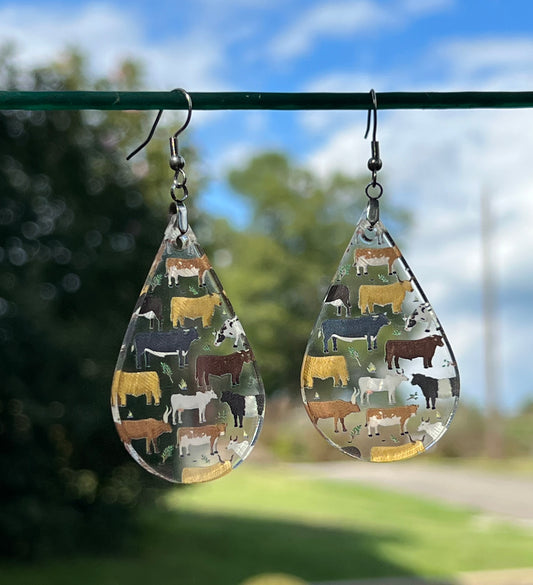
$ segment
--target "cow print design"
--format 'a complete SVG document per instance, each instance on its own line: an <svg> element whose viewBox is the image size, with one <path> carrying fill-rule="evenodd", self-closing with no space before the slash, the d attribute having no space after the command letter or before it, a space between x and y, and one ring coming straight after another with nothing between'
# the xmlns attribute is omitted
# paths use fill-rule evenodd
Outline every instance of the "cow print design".
<svg viewBox="0 0 533 585"><path fill-rule="evenodd" d="M301 372L301 393L308 415L317 429L328 441L350 456L366 461L390 461L408 458L424 451L440 439L447 429L456 409L459 395L459 375L451 348L441 325L412 272L384 225L380 221L371 230L364 212L327 292L318 318L307 345Z"/></svg>
<svg viewBox="0 0 533 585"><path fill-rule="evenodd" d="M205 254L200 247L191 228L187 231L186 245L177 246L175 216L172 216L132 315L119 355L111 391L112 414L120 438L134 459L151 473L175 483L195 483L211 480L226 474L248 456L258 438L264 414L264 388L246 334Z"/></svg>

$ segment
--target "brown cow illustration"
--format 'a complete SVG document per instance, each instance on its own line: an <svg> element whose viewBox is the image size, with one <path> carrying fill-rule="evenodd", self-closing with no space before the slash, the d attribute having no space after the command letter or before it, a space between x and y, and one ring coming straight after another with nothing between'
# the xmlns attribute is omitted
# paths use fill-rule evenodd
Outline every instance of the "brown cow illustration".
<svg viewBox="0 0 533 585"><path fill-rule="evenodd" d="M321 402L317 401L308 402L305 406L309 416L313 423L316 425L319 419L334 418L334 428L335 432L339 432L337 427L338 425L338 421L340 421L343 431L347 432L344 422L345 417L352 413L360 412L360 407L356 404L342 400L335 400L333 401L325 401Z"/></svg>
<svg viewBox="0 0 533 585"><path fill-rule="evenodd" d="M399 358L411 360L419 357L423 357L423 367L426 368L432 367L432 360L437 346L444 346L443 337L439 335L432 335L416 340L388 340L385 345L385 360L388 366L388 369L392 369L392 362L394 358L395 368L400 369Z"/></svg>
<svg viewBox="0 0 533 585"><path fill-rule="evenodd" d="M152 453L152 446L154 453L158 453L157 438L163 434L172 432L172 428L168 421L170 410L168 406L163 416L163 420L159 420L152 418L137 420L123 420L119 423L115 423L119 435L122 441L127 444L131 444L131 440L136 440L145 439L146 443L146 454Z"/></svg>
<svg viewBox="0 0 533 585"><path fill-rule="evenodd" d="M209 384L209 375L219 376L231 374L231 381L233 386L239 384L241 372L244 364L253 361L253 354L251 349L243 350L227 355L201 355L196 358L196 381L198 386L207 387Z"/></svg>

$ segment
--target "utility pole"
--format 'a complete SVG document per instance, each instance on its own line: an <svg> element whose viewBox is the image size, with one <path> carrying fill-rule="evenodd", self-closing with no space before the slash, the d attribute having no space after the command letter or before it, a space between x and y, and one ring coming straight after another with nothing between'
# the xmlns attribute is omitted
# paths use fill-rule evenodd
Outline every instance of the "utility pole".
<svg viewBox="0 0 533 585"><path fill-rule="evenodd" d="M481 195L481 241L482 263L482 297L484 332L484 361L485 383L485 399L486 403L485 416L484 446L486 455L491 458L501 458L503 454L503 442L502 423L500 411L501 404L499 400L500 368L500 358L499 335L496 302L496 268L498 264L492 244L494 231L493 221L490 203L490 196L484 191Z"/></svg>

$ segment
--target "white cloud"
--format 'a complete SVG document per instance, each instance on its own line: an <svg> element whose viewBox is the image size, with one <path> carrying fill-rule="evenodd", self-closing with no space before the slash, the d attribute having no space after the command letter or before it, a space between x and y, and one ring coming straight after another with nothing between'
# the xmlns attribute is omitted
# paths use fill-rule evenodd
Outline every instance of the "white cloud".
<svg viewBox="0 0 533 585"><path fill-rule="evenodd" d="M448 8L452 2L448 0L401 0L397 2L379 3L368 0L338 0L333 2L314 4L304 13L299 12L294 16L294 21L271 42L269 50L271 57L279 61L284 61L298 57L310 52L314 45L325 39L342 39L351 37L356 34L373 36L388 29L401 27L411 20L422 17L427 14Z"/></svg>
<svg viewBox="0 0 533 585"><path fill-rule="evenodd" d="M297 57L308 52L315 42L321 39L329 37L338 38L353 34L359 31L367 32L370 26L389 26L394 23L394 16L389 10L367 0L347 0L314 5L305 13L297 15L294 22L271 43L270 52L273 57L279 60L284 60Z"/></svg>
<svg viewBox="0 0 533 585"><path fill-rule="evenodd" d="M441 44L434 51L430 52L429 58L443 63L450 78L454 80L455 84L462 84L463 89L511 91L530 90L533 77L533 41L531 37L519 38L515 37L502 37L475 39L470 40L458 39Z"/></svg>
<svg viewBox="0 0 533 585"><path fill-rule="evenodd" d="M502 382L528 378L529 351L533 338L531 331L533 316L530 308L533 274L530 269L533 244L533 167L530 162L533 149L533 111L526 109L497 110L383 111L378 113L378 135L383 163L380 179L385 189L384 198L407 207L412 211L415 223L403 252L442 321L453 345L463 374L465 394L483 401L484 378L483 365L482 270L480 204L481 196L490 197L493 220L491 238L492 250L489 267L495 278L500 303L496 317L500 322L497 356L504 369L500 374ZM446 44L439 50L445 70L450 76L440 82L440 91L460 88L465 79L476 79L476 89L529 89L533 83L533 44L519 39L514 43L476 41ZM328 121L340 113L323 115L319 122L300 116L307 132L321 131L328 136L306 161L311 168L326 173L336 169L354 175L370 176L365 164L370 155L370 142L363 139L365 116L361 111L360 121L328 126ZM506 408L515 408L533 388L528 384L500 389L508 395L501 399ZM498 72L504 72L505 86L499 88ZM401 72L395 70L392 77L398 77Z"/></svg>
<svg viewBox="0 0 533 585"><path fill-rule="evenodd" d="M224 39L222 34L215 35L201 28L181 30L179 37L163 38L159 41L149 41L145 36L141 18L135 14L104 3L88 3L72 9L57 11L48 6L46 10L24 7L5 6L0 8L0 37L3 43L10 42L15 44L18 62L24 66L46 65L59 56L66 48L76 47L89 57L89 70L95 75L113 75L118 63L125 58L133 58L141 61L146 67L146 84L152 90L169 90L176 86L192 87L196 91L220 91L232 89L223 77L225 60Z"/></svg>

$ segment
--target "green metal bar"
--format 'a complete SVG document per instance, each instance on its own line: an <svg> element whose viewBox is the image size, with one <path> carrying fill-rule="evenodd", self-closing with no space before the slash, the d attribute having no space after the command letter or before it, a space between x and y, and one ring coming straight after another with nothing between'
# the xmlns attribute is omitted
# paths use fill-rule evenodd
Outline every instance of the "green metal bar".
<svg viewBox="0 0 533 585"><path fill-rule="evenodd" d="M0 91L0 110L128 110L187 109L187 104L183 95L178 92L139 92L61 91L40 92L24 91ZM365 110L371 106L370 93L286 93L234 92L190 92L194 110ZM377 94L378 109L459 109L498 108L533 108L533 92L389 92Z"/></svg>

